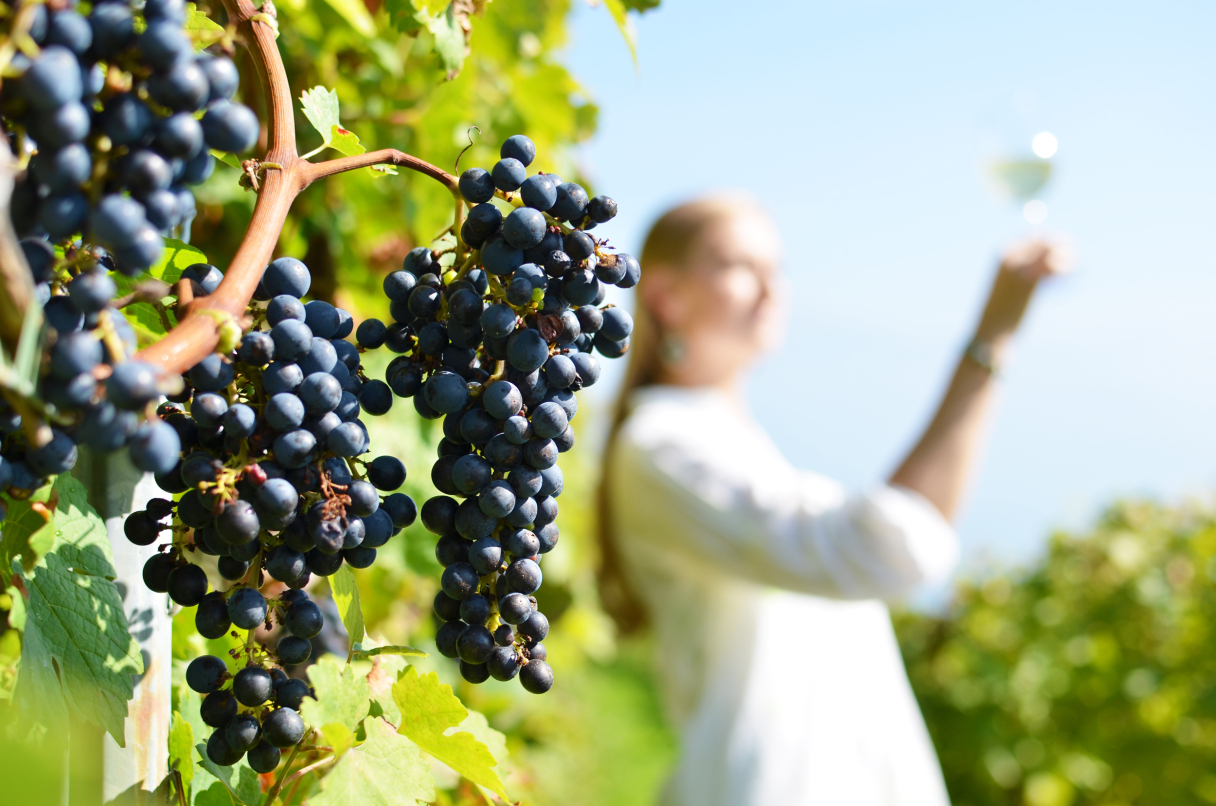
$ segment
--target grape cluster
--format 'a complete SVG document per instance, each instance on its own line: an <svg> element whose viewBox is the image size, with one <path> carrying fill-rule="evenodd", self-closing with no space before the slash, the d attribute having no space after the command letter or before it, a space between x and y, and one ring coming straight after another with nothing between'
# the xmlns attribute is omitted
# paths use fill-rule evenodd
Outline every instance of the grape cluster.
<svg viewBox="0 0 1216 806"><path fill-rule="evenodd" d="M163 392L155 368L127 358L137 349L136 334L124 316L113 305L116 286L108 271L114 262L104 248L69 245L58 271L54 249L44 239L28 238L19 243L34 274L52 274L54 278L35 287L44 298L45 340L49 346L42 358L37 394L23 400L27 408L20 411L8 397L0 399L0 488L16 499L24 499L46 484L49 477L72 470L78 458L78 444L104 455L126 447L133 465L147 472L162 472L172 467L180 450L179 434L170 426L150 413L149 404ZM200 263L186 270L186 278L205 272L216 272L215 268ZM6 514L0 501L0 521Z"/></svg>
<svg viewBox="0 0 1216 806"><path fill-rule="evenodd" d="M247 652L250 663L231 676L223 659L212 655L201 656L191 661L186 672L186 682L194 691L205 695L200 708L202 722L215 729L206 742L206 752L211 761L222 767L237 763L247 752L249 765L258 773L272 772L279 764L282 749L297 745L305 735L305 725L299 714L300 704L311 692L305 681L291 678L280 668L268 668L259 661L259 651ZM307 601L302 591L290 591L298 600Z"/></svg>
<svg viewBox="0 0 1216 806"><path fill-rule="evenodd" d="M384 283L393 324L371 319L360 324L355 337L366 347L385 345L398 355L387 368L386 381L394 394L411 398L418 413L429 419L443 418L443 434L431 480L443 495L426 500L420 513L424 526L439 537L434 551L444 570L433 610L441 623L435 640L442 655L460 660L460 673L471 683L519 678L526 691L543 694L554 683L543 643L550 627L534 596L542 584L541 557L558 544L557 499L565 486L557 458L574 445L575 391L597 382L601 369L594 352L613 359L627 352L633 323L625 309L603 304L608 285L630 288L640 279L640 264L630 255L611 251L587 232L616 216L616 202L605 196L590 198L583 188L549 173L526 174L537 150L528 138L517 134L501 145L501 160L489 171L473 167L459 177L459 190L471 206L455 247L446 250L414 249Z"/></svg>
<svg viewBox="0 0 1216 806"><path fill-rule="evenodd" d="M350 314L323 301L301 302L311 286L310 272L302 262L290 257L277 259L266 268L250 311L254 323L231 354L213 353L186 373L187 391L157 409L181 448L155 480L162 490L180 496L177 502L157 498L124 521L125 534L136 545L150 545L171 534L142 569L146 586L184 607L197 606L195 623L200 635L214 640L234 629L282 628L273 650L253 642L233 656L245 665L232 679L231 691L219 687L227 680L222 659L208 656L191 662L199 677L187 681L204 695L204 719L216 729L207 744L209 757L221 766L233 763L247 750L254 769L277 764L278 748L295 744L304 728L297 713L299 686L284 682L274 664L290 666L306 663L324 623L320 607L302 590L314 576L331 576L344 565L369 568L381 547L418 517L414 502L405 493L384 494L403 485L407 468L394 456L360 459L369 449L369 435L359 415L386 413L393 397L383 381L364 379L360 351L344 338L354 329ZM194 552L216 556L219 575L235 584L222 591L210 591L206 572L187 558ZM261 592L268 577L287 586L281 596L268 598ZM207 290L218 277L203 280ZM278 708L262 708L272 698Z"/></svg>
<svg viewBox="0 0 1216 806"><path fill-rule="evenodd" d="M183 26L187 12L184 0L147 0L142 9L143 32L136 33L140 17L125 0L95 2L87 16L70 7L29 4L15 18L28 24L27 34L39 51L32 57L18 50L9 67L16 75L5 80L0 105L10 136L18 138L19 153L33 153L29 168L13 192L14 225L20 235L41 235L56 243L80 232L109 249L119 270L132 277L149 268L162 256L163 236L194 218L195 200L189 186L203 182L215 168L210 149L239 153L255 145L261 128L253 110L231 100L239 85L237 67L227 56L198 53Z"/></svg>

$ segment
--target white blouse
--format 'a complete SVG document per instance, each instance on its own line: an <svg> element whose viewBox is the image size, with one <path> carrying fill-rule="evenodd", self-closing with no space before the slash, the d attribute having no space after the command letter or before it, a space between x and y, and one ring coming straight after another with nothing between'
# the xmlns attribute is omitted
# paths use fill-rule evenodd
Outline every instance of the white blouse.
<svg viewBox="0 0 1216 806"><path fill-rule="evenodd" d="M608 486L627 574L648 608L656 634L657 666L669 714L682 733L681 757L661 801L667 806L942 806L949 803L939 766L903 666L884 600L904 596L922 584L943 579L957 563L958 547L953 529L927 500L906 489L880 485L864 495L849 498L835 481L791 467L766 434L725 396L713 390L654 386L637 391L616 445Z"/></svg>

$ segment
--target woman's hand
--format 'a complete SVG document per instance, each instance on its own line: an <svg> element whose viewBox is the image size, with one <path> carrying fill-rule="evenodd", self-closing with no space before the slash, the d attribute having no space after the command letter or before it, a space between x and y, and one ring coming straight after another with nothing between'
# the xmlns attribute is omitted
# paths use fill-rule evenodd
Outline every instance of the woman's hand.
<svg viewBox="0 0 1216 806"><path fill-rule="evenodd" d="M1006 340L1018 327L1037 284L1043 279L1070 271L1074 262L1073 248L1064 240L1050 242L1038 239L1029 239L1012 244L1004 253L986 305L976 331L976 337L996 345Z"/></svg>

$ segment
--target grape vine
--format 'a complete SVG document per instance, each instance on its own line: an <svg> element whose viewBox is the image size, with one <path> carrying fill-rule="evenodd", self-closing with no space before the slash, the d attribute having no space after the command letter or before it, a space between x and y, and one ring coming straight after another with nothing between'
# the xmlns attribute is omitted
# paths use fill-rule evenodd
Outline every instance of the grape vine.
<svg viewBox="0 0 1216 806"><path fill-rule="evenodd" d="M372 565L380 548L421 515L444 570L435 604L437 646L471 683L518 678L527 692L548 692L554 679L543 643L550 625L536 605L543 556L558 544L559 455L574 445L575 393L601 375L596 353L613 359L628 351L632 323L626 311L604 303L607 287L636 285L640 265L591 232L616 216L616 202L548 173L527 174L537 149L524 134L507 139L492 170L468 169L458 178L393 148L312 163L296 153L292 98L277 46L273 7L225 0L230 29L221 29L184 0L100 0L83 13L66 3L18 3L0 25L12 48L0 48L2 132L16 155L10 222L20 242L14 259L0 230L0 270L8 290L0 307L0 337L14 358L0 363L0 487L12 502L29 502L77 463L79 445L103 455L121 450L165 492L125 518L122 531L136 546L157 546L141 570L145 587L194 612L195 628L206 639L236 638L228 656L201 654L186 667L185 684L202 697L198 716L212 732L198 751L217 768L244 763L260 774L282 769L266 803L288 779L294 755L326 726L307 723L307 701L321 695L288 672L310 661L326 618L305 589L317 577L337 578ZM453 196L453 226L431 245L414 249L384 283L392 321L363 320L309 295L310 269L294 257L271 259L291 203L310 183L338 173L380 165L402 166L441 182ZM226 271L201 259L179 267L176 255L188 255L195 186L212 175L217 155L231 162L259 144L262 122L235 98L240 89L231 49L235 32L249 47L267 99L266 156L243 162L243 184L258 195L252 222ZM418 508L403 492L406 465L394 456L373 457L362 415L386 415L397 396L410 398L420 416L442 420L444 437L430 477L441 493ZM434 679L400 672L387 703L446 702ZM460 751L403 718L397 732L457 769ZM383 380L367 377L361 356L382 346L395 354ZM123 310L138 303L155 312L157 339L133 327ZM480 761L461 773L505 797L498 776ZM211 556L224 585L214 590L199 561ZM404 647L375 647L364 655L420 654ZM362 742L390 741L369 727Z"/></svg>

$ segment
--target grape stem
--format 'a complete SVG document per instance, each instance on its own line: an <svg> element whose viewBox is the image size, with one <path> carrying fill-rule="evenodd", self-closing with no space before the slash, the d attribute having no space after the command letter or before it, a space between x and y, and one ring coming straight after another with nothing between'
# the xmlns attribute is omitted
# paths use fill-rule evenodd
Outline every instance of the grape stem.
<svg viewBox="0 0 1216 806"><path fill-rule="evenodd" d="M284 785L300 778L318 768L337 760L337 755L331 755L311 764L301 768L288 776L283 781Z"/></svg>
<svg viewBox="0 0 1216 806"><path fill-rule="evenodd" d="M251 56L266 99L268 151L260 164L282 166L264 173L251 221L220 285L200 306L202 298L183 304L179 298L179 324L159 341L139 352L134 358L156 366L163 375L179 375L213 352L219 343L221 318L216 312L235 319L243 316L275 249L294 200L311 182L344 172L377 165L394 165L412 170L441 182L454 196L459 197L457 178L428 163L396 149L386 149L314 163L300 157L297 151L293 100L285 66L276 43L276 26L249 0L223 0L229 21L240 32ZM0 251L0 280L4 273L4 255ZM0 315L0 339L7 323Z"/></svg>

